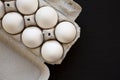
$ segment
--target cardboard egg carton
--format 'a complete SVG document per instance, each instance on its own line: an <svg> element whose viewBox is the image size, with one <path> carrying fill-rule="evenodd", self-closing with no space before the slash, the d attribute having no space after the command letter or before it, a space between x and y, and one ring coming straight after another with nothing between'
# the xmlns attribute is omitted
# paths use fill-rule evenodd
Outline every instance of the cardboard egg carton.
<svg viewBox="0 0 120 80"><path fill-rule="evenodd" d="M47 63L55 65L53 64L61 64L67 54L67 53L70 49L80 36L80 27L76 24L75 20L79 15L82 9L77 3L72 0L39 0L39 7L38 9L44 6L49 6L55 9L56 10L59 17L58 22L59 23L63 21L67 21L72 23L74 24L77 31L76 38L71 42L66 44L62 43L61 43L63 47L64 51L64 54L61 59L55 62L51 63L48 62ZM1 20L3 19L0 19L0 42L4 43L7 46L5 47L10 46L12 50L17 51L15 52L21 54L21 55L29 60L34 64L39 67L40 71L41 71L41 75L39 80L48 80L50 73L48 67L44 64L46 61L42 58L40 50L41 48L41 46L37 48L32 49L25 46L22 41L21 38L22 33L16 34L17 35L12 35L4 31L2 27ZM16 3L15 5L16 0L1 0L3 3L5 7L5 13L14 12L19 12L17 8L16 7ZM36 23L34 19L35 14L31 14L33 15L25 15L23 16L25 21L25 27L30 27L28 26L36 25ZM44 41L51 40L49 39L53 39L58 40L55 38L54 31L54 27L53 29L45 30L43 30L43 34L45 35L44 37ZM51 35L52 36L47 35L49 32Z"/></svg>

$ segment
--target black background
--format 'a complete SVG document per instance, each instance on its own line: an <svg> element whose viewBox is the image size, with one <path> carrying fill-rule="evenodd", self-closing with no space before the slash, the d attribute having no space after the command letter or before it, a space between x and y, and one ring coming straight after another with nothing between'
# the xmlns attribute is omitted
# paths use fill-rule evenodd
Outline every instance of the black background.
<svg viewBox="0 0 120 80"><path fill-rule="evenodd" d="M50 79L48 80L120 80L120 37L120 29L119 27L120 21L118 17L120 16L119 11L120 10L118 6L120 4L114 0L74 0L82 6L83 10L81 14L77 19L76 21L81 27L81 37L71 49L65 59L61 65L58 65L54 66L48 65L50 69L51 73Z"/></svg>

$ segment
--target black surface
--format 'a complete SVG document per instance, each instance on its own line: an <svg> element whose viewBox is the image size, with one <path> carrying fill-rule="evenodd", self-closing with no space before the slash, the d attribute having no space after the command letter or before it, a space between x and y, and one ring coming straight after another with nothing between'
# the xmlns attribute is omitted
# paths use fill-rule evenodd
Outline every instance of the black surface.
<svg viewBox="0 0 120 80"><path fill-rule="evenodd" d="M120 22L119 18L120 14L118 13L120 9L119 9L118 5L120 5L119 3L114 0L74 0L77 2L82 6L83 10L81 14L76 21L81 27L82 29L81 33L81 37L71 49L65 59L61 65L53 66L49 65L49 67L51 71L51 75L49 80L120 80L120 37L120 30L119 26ZM117 20L118 18L118 22Z"/></svg>

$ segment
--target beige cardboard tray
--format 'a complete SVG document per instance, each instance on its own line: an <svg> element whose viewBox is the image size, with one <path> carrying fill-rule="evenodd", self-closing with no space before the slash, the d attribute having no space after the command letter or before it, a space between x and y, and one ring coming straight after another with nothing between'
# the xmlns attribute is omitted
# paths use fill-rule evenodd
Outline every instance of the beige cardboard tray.
<svg viewBox="0 0 120 80"><path fill-rule="evenodd" d="M40 47L36 49L30 49L25 46L24 45L21 40L20 38L21 34L17 35L11 35L5 32L2 27L1 20L0 21L0 80L33 80L33 77L36 80L48 80L50 73L48 67L44 64L45 60L41 57L40 52ZM72 22L75 26L77 30L77 34L76 39L72 42L68 44L62 44L64 48L64 54L62 58L60 60L53 63L48 63L51 64L61 64L61 63L65 57L67 53L72 46L77 40L80 36L80 28L75 22L75 20L79 15L82 9L81 8L77 3L72 0L39 0L39 7L46 6L50 6L54 8L57 12L59 16L59 22L63 21L67 21ZM9 12L13 10L14 11L18 11L13 9L8 9ZM16 1L14 0L1 0L4 1ZM27 71L31 71L29 74L28 75ZM36 72L32 75L32 71L34 72L34 71ZM10 72L3 72L7 70ZM2 67L1 69L1 65L3 65ZM18 69L19 67L19 71ZM30 77L32 76L32 78ZM3 74L4 73L6 74Z"/></svg>

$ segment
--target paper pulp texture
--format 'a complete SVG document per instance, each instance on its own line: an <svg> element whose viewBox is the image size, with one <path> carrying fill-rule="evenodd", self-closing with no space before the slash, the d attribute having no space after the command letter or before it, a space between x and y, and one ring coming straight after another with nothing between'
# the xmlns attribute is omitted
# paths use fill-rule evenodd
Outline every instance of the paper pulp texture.
<svg viewBox="0 0 120 80"><path fill-rule="evenodd" d="M40 54L39 56L39 52L36 48L35 50L30 49L23 45L23 44L20 40L20 35L14 35L14 36L7 33L3 30L1 20L0 18L0 80L48 80L49 76L50 76L50 72L47 66L44 62L45 62L43 58L42 58ZM75 20L79 15L82 9L81 8L77 3L72 0L39 0L39 7L44 6L50 6L54 8L57 12L59 16L59 22L64 20L72 22L76 27L77 31L77 35L75 40L72 42L68 44L63 44L64 50L64 55L59 61L49 64L61 64L61 63L65 57L67 53L72 46L80 36L80 28L75 22ZM16 0L0 0L4 2L14 1ZM11 9L7 9L7 11L13 11L11 10L17 11L13 8Z"/></svg>

